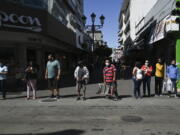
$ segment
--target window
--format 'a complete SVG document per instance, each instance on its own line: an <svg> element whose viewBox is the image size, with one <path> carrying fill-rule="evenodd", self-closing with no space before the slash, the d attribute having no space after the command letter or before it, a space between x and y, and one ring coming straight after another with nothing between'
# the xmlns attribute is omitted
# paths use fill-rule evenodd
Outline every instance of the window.
<svg viewBox="0 0 180 135"><path fill-rule="evenodd" d="M45 8L43 9L47 8L47 2L49 1L45 0L24 0L24 3L25 5L37 8Z"/></svg>

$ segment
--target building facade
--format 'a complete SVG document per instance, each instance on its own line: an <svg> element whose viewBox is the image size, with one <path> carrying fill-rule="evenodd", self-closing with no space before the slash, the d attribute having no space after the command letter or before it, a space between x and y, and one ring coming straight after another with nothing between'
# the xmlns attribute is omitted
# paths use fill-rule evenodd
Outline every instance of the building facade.
<svg viewBox="0 0 180 135"><path fill-rule="evenodd" d="M124 0L120 11L119 18L119 30L118 35L119 39L118 40L120 46L123 46L124 50L124 55L128 56L129 51L132 47L134 45L134 41L135 41L137 36L136 33L136 25L144 18L154 5L157 1L158 0Z"/></svg>
<svg viewBox="0 0 180 135"><path fill-rule="evenodd" d="M95 48L93 49L95 49L101 46L105 45L104 38L103 40L103 35L102 31L98 30L94 32L94 40ZM93 35L92 31L87 31L87 33L91 39L93 39ZM91 42L92 42L92 41L91 40Z"/></svg>
<svg viewBox="0 0 180 135"><path fill-rule="evenodd" d="M15 68L17 65L23 68L26 66L29 61L33 61L39 65L40 71L40 76L43 77L44 72L48 54L53 53L57 55L57 58L59 58L62 64L63 73L71 71L73 63L76 62L79 57L84 54L85 48L81 47L84 42L84 34L83 30L84 26L81 18L83 14L83 0L66 0L68 1L60 0L1 0L0 3L0 60L1 60L8 64L9 70L9 77L13 79L15 75Z"/></svg>

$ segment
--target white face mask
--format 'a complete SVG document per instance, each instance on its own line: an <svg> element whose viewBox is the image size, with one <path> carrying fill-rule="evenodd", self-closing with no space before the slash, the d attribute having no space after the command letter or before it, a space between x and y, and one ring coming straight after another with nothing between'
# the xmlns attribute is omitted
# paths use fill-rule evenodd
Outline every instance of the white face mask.
<svg viewBox="0 0 180 135"><path fill-rule="evenodd" d="M150 64L146 63L144 64L147 66Z"/></svg>
<svg viewBox="0 0 180 135"><path fill-rule="evenodd" d="M105 63L106 66L109 66L111 64L109 63Z"/></svg>

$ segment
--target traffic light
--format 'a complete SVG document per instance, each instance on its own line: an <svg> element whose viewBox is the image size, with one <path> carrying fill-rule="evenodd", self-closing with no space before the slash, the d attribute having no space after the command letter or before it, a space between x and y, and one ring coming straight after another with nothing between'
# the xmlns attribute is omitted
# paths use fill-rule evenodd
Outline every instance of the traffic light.
<svg viewBox="0 0 180 135"><path fill-rule="evenodd" d="M177 21L175 22L180 24L180 0L176 0L176 7L173 11L172 9L172 15L177 16L178 16L175 21Z"/></svg>

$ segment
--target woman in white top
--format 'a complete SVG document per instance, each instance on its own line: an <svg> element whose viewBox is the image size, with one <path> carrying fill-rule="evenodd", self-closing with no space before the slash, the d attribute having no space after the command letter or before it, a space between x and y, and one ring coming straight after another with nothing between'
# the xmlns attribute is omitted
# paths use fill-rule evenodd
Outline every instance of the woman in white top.
<svg viewBox="0 0 180 135"><path fill-rule="evenodd" d="M141 63L140 62L136 62L135 65L134 70L133 68L133 73L131 74L133 74L134 88L134 97L137 98L141 98L141 93L140 89L143 77L143 71L141 69Z"/></svg>

